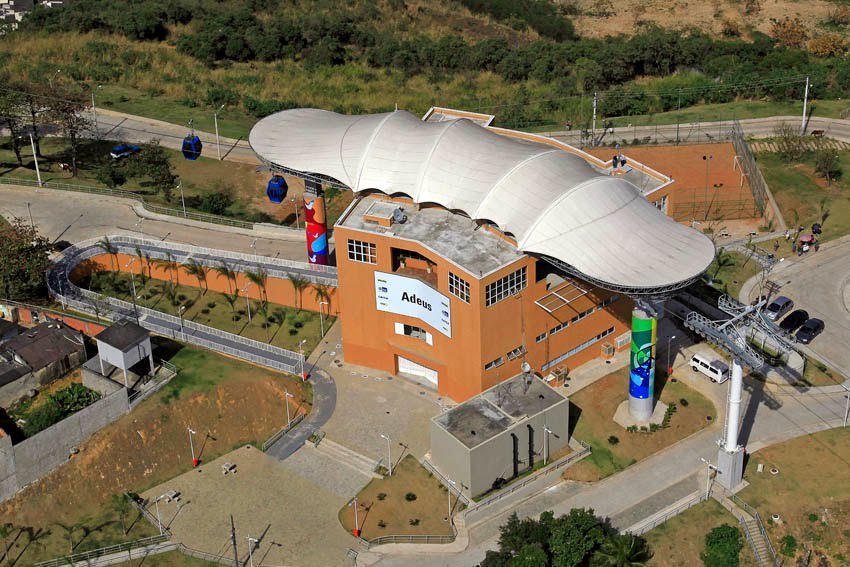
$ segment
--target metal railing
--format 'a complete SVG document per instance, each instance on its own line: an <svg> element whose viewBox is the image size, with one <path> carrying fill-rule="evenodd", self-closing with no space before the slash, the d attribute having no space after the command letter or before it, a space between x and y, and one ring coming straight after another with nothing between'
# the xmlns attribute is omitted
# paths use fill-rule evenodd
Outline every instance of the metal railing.
<svg viewBox="0 0 850 567"><path fill-rule="evenodd" d="M641 535L664 523L670 519L680 514L694 506L707 500L707 496L704 491L700 490L692 495L686 500L680 503L673 508L664 512L663 514L632 526L625 531L637 536Z"/></svg>
<svg viewBox="0 0 850 567"><path fill-rule="evenodd" d="M452 522L453 535L425 535L421 534L380 536L370 540L366 540L361 538L360 543L368 549L379 545L405 543L414 544L446 544L454 542L457 536L457 530Z"/></svg>
<svg viewBox="0 0 850 567"><path fill-rule="evenodd" d="M182 544L177 544L177 550L182 554L207 561L227 565L233 565L234 558L221 555L217 555L189 548Z"/></svg>
<svg viewBox="0 0 850 567"><path fill-rule="evenodd" d="M304 418L305 414L300 412L291 420L292 421L274 434L262 444L261 449L264 453L281 438L285 435L301 422Z"/></svg>
<svg viewBox="0 0 850 567"><path fill-rule="evenodd" d="M40 184L35 180L0 176L0 184L28 186L59 190L93 194L132 199L140 203L145 210L153 213L210 223L254 230L255 223L238 219L191 211L184 211L147 203L142 195L130 191L49 181ZM281 226L284 229L299 230L294 228Z"/></svg>
<svg viewBox="0 0 850 567"><path fill-rule="evenodd" d="M144 390L138 390L132 393L128 398L128 402L131 410L135 408L140 403L157 392L170 382L178 373L178 369L175 365L163 360L160 363L161 367L167 371L168 375L158 381L154 386Z"/></svg>
<svg viewBox="0 0 850 567"><path fill-rule="evenodd" d="M493 495L475 503L466 509L466 514L480 510L512 494L543 477L548 475L576 462L592 452L592 448L584 442L578 441L582 445L582 449L548 465L531 474L526 478L521 481L513 483Z"/></svg>
<svg viewBox="0 0 850 567"><path fill-rule="evenodd" d="M168 537L164 535L159 535L133 541L100 548L85 552L73 554L50 560L40 562L33 565L33 567L59 567L76 564L78 562L87 562L111 554L125 552L140 548L154 545L168 541Z"/></svg>
<svg viewBox="0 0 850 567"><path fill-rule="evenodd" d="M436 469L430 461L423 459L421 462L424 468L432 474L449 490L454 490L458 498L468 507L473 502L456 487L457 486L452 485L444 475Z"/></svg>
<svg viewBox="0 0 850 567"><path fill-rule="evenodd" d="M171 536L171 532L166 525L162 525L160 521L147 509L143 502L141 502L129 493L124 492L124 496L136 510L140 513L142 517L150 523L153 527L162 532L162 537L168 538Z"/></svg>
<svg viewBox="0 0 850 567"><path fill-rule="evenodd" d="M747 178L750 189L760 214L764 214L765 208L769 201L769 193L766 182L762 174L755 161L755 158L744 137L743 129L739 121L733 121L731 140L739 159L739 162L743 171Z"/></svg>
<svg viewBox="0 0 850 567"><path fill-rule="evenodd" d="M758 511L753 508L734 494L730 492L729 496L730 500L745 510L755 520L761 535L769 552L774 565L779 565L779 560L771 543ZM748 533L749 531L745 524L745 529ZM751 544L753 543L751 539Z"/></svg>

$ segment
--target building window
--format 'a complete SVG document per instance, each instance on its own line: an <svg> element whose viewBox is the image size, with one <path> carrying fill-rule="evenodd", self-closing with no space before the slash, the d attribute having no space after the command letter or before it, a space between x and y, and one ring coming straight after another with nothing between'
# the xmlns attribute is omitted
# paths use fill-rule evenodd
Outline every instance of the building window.
<svg viewBox="0 0 850 567"><path fill-rule="evenodd" d="M504 360L501 356L496 359L492 361L485 364L485 371L488 370L498 367L504 364Z"/></svg>
<svg viewBox="0 0 850 567"><path fill-rule="evenodd" d="M537 343L543 342L546 338L547 336L547 332L544 332L536 337L536 339L535 339Z"/></svg>
<svg viewBox="0 0 850 567"><path fill-rule="evenodd" d="M367 242L355 240L348 240L348 258L353 261L372 264L377 264L376 248L375 244Z"/></svg>
<svg viewBox="0 0 850 567"><path fill-rule="evenodd" d="M506 354L508 360L513 360L523 355L526 351L524 345L520 345Z"/></svg>
<svg viewBox="0 0 850 567"><path fill-rule="evenodd" d="M486 286L485 297L485 305L490 306L517 293L526 287L527 283L527 271L526 267L522 267L521 269L506 276Z"/></svg>
<svg viewBox="0 0 850 567"><path fill-rule="evenodd" d="M584 318L585 318L591 314L595 311L596 307L594 306L585 311L582 312L571 318L570 323L574 323Z"/></svg>
<svg viewBox="0 0 850 567"><path fill-rule="evenodd" d="M425 341L428 345L433 345L433 336L426 330L417 326L400 323L395 323L395 330L396 334L407 336Z"/></svg>
<svg viewBox="0 0 850 567"><path fill-rule="evenodd" d="M542 366L542 370L545 371L557 365L566 359L591 346L614 332L614 327L612 327L604 331L571 349L565 353L549 361Z"/></svg>
<svg viewBox="0 0 850 567"><path fill-rule="evenodd" d="M561 323L550 330L550 335L552 335L556 334L569 326L569 321L568 321Z"/></svg>
<svg viewBox="0 0 850 567"><path fill-rule="evenodd" d="M470 292L469 283L459 277L453 273L449 272L448 282L449 282L449 292L454 295L466 303L470 303Z"/></svg>

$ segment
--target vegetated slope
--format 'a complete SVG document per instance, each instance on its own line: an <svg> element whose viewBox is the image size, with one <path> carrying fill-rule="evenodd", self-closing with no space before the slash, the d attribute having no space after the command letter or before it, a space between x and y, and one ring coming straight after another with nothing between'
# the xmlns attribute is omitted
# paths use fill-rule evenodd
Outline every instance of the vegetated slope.
<svg viewBox="0 0 850 567"><path fill-rule="evenodd" d="M772 31L776 39L745 27L720 40L697 30L682 32L631 24L616 29L625 34L603 39L583 38L595 23L612 18L603 0L595 2L589 12L578 2L553 3L547 0L358 1L341 4L329 0L192 2L177 7L160 0L135 1L79 0L62 8L38 9L23 21L20 31L0 39L0 67L31 90L59 67L64 71L56 80L132 88L123 96L180 101L187 109L237 105L256 118L294 106L316 106L349 113L389 111L397 105L421 113L434 103L495 113L500 125L518 127L571 121L574 126L586 126L590 115L589 98L594 91L604 92L597 107L599 117L663 112L706 102L728 102L743 99L793 100L802 97L803 75L813 77L811 97L838 98L850 90L850 65L841 39L809 45L814 31L791 19ZM844 31L847 24L834 23L833 28ZM680 1L684 12L692 7Z"/></svg>

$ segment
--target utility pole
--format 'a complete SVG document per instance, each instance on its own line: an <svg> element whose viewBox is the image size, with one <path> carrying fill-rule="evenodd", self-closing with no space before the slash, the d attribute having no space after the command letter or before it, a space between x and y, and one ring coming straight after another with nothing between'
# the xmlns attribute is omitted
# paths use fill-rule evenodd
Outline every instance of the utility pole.
<svg viewBox="0 0 850 567"><path fill-rule="evenodd" d="M220 140L217 117L218 113L224 109L225 105L226 104L222 104L219 108L214 114L214 118L216 139L218 158L221 162L222 159L221 154Z"/></svg>
<svg viewBox="0 0 850 567"><path fill-rule="evenodd" d="M230 515L231 525L231 541L233 550L234 558L234 567L239 567L238 553L237 548L236 534L234 522L232 514Z"/></svg>
<svg viewBox="0 0 850 567"><path fill-rule="evenodd" d="M804 135L806 126L807 103L809 88L809 78L807 75L806 79L804 95L804 101L802 119L800 135Z"/></svg>
<svg viewBox="0 0 850 567"><path fill-rule="evenodd" d="M595 147L595 130L596 126L597 106L598 97L597 95L597 91L594 91L593 100L592 128L591 129L591 147Z"/></svg>
<svg viewBox="0 0 850 567"><path fill-rule="evenodd" d="M32 133L29 134L32 149L34 162L37 175L38 182L38 186L42 188L42 181L38 164L36 148L34 143L34 139Z"/></svg>

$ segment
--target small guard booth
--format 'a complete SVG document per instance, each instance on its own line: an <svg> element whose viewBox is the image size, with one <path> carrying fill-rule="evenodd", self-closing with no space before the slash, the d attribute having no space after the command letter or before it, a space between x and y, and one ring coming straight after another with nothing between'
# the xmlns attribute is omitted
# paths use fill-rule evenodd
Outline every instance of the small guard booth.
<svg viewBox="0 0 850 567"><path fill-rule="evenodd" d="M128 372L134 365L147 358L150 365L150 372L154 371L154 365L150 335L147 330L128 319L122 319L108 327L94 337L97 345L99 355L101 372L102 376L109 376L105 363L123 371L125 387L129 387L128 382Z"/></svg>

